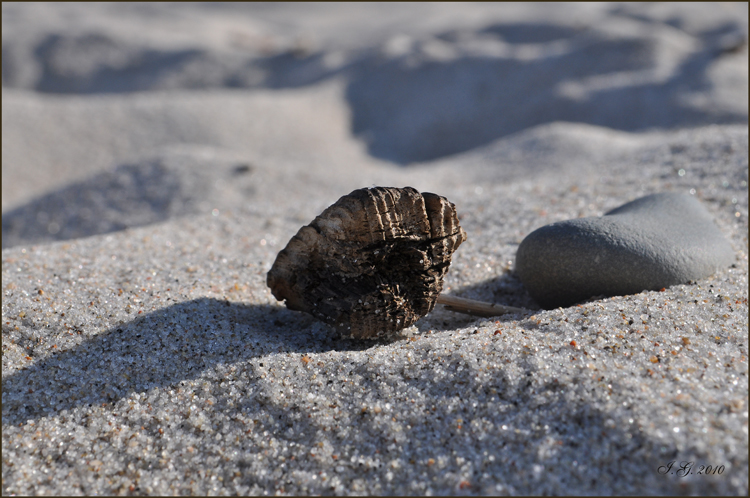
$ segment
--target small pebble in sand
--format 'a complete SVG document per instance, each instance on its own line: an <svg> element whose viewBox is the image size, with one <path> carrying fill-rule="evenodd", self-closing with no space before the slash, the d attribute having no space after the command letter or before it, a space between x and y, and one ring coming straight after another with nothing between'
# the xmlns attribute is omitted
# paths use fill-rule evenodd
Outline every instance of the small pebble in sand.
<svg viewBox="0 0 750 498"><path fill-rule="evenodd" d="M516 259L516 272L533 298L547 309L567 306L594 296L603 295L609 296L633 294L648 290L655 290L707 277L719 269L730 265L734 259L733 249L713 221L711 216L698 200L689 195L673 193L661 193L642 197L610 211L603 216L568 220L544 226L529 234L519 246Z"/></svg>

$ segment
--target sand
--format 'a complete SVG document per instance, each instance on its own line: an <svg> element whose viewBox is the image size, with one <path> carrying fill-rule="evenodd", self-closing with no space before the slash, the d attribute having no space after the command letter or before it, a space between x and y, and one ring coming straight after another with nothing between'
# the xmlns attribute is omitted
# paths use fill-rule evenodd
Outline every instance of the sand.
<svg viewBox="0 0 750 498"><path fill-rule="evenodd" d="M748 69L746 4L21 4L3 3L2 184L2 494L396 494L748 494ZM374 185L409 186L443 195L455 203L468 239L458 250L446 278L444 293L526 308L530 312L483 320L437 308L397 337L373 342L342 341L326 325L277 303L264 283L276 255L299 228L350 190ZM597 215L643 195L667 191L692 194L704 204L735 251L734 263L706 279L651 292L591 300L545 312L531 299L514 273L515 251L525 236L545 223Z"/></svg>

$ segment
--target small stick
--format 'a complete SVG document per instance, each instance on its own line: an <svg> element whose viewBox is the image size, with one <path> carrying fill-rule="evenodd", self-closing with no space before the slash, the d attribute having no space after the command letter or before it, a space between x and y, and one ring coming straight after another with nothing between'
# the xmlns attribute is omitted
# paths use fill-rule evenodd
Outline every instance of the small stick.
<svg viewBox="0 0 750 498"><path fill-rule="evenodd" d="M530 311L524 308L513 307L479 301L451 296L439 295L436 302L445 306L445 308L451 311L482 317L490 317L513 313L526 313Z"/></svg>

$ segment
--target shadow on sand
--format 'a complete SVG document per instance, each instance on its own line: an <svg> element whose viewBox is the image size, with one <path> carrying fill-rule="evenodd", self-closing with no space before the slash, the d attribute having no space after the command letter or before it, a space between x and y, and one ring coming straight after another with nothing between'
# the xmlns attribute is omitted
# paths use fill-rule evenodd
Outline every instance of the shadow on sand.
<svg viewBox="0 0 750 498"><path fill-rule="evenodd" d="M208 298L203 298L167 307L106 331L66 351L50 355L28 367L3 377L3 424L16 424L41 417L54 416L78 406L113 403L133 393L176 384L182 381L196 378L219 363L241 362L272 353L306 353L333 350L363 350L382 343L377 341L364 342L333 338L327 329L316 325L311 317L276 306L239 304ZM82 393L78 400L70 396L72 392Z"/></svg>

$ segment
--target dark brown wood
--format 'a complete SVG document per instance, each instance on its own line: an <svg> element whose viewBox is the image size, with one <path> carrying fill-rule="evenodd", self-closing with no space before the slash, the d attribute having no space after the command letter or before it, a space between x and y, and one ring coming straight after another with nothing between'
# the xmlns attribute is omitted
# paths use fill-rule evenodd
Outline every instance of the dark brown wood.
<svg viewBox="0 0 750 498"><path fill-rule="evenodd" d="M278 255L267 277L267 283L277 300L285 300L288 308L306 312L331 325L344 336L362 339L369 339L388 335L411 325L433 309L443 286L443 278L449 267L453 253L467 237L459 224L454 205L442 197L431 193L420 193L412 188L375 187L356 190L340 199L298 232Z"/></svg>

